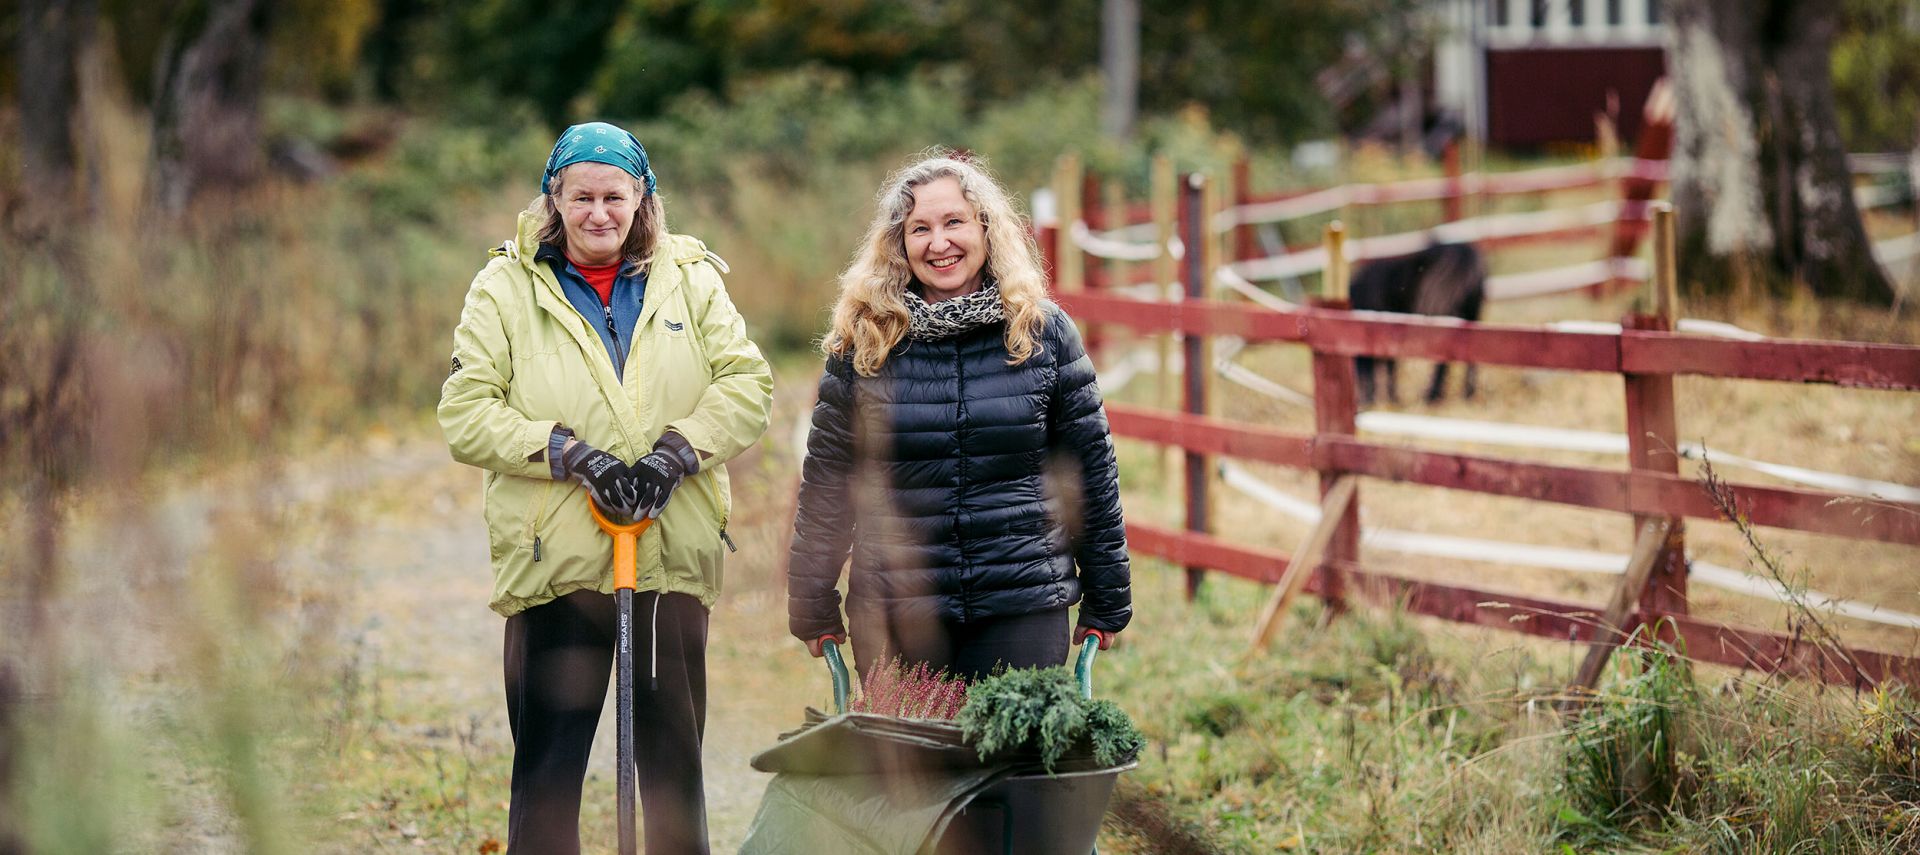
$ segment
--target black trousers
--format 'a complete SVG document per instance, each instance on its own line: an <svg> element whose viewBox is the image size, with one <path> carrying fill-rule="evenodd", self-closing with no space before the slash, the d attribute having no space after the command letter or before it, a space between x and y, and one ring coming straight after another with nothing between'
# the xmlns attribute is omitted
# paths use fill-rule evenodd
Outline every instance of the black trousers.
<svg viewBox="0 0 1920 855"><path fill-rule="evenodd" d="M617 612L614 596L582 590L507 618L503 657L509 722L514 744L507 852L511 855L575 855L580 852L579 809L591 745L611 681ZM643 815L645 851L651 855L707 854L708 850L701 757L706 705L705 653L709 614L695 597L644 591L634 595L635 729L638 794Z"/></svg>
<svg viewBox="0 0 1920 855"><path fill-rule="evenodd" d="M993 673L998 667L1021 668L1064 665L1070 646L1067 608L1061 608L1035 613L954 624L932 621L907 621L881 614L854 615L848 631L863 681L869 668L897 656L908 665L923 662L936 671L944 668L949 675L975 680Z"/></svg>

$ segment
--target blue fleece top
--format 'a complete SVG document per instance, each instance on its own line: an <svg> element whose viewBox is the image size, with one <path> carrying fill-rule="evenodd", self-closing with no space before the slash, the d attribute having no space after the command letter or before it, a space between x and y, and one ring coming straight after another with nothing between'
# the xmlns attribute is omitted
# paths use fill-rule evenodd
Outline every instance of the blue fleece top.
<svg viewBox="0 0 1920 855"><path fill-rule="evenodd" d="M624 378L624 364L632 346L634 331L642 308L647 280L645 269L630 265L623 266L612 287L610 303L603 306L597 293L557 246L542 245L536 256L537 260L545 261L553 272L569 302L599 335L608 352L617 376Z"/></svg>

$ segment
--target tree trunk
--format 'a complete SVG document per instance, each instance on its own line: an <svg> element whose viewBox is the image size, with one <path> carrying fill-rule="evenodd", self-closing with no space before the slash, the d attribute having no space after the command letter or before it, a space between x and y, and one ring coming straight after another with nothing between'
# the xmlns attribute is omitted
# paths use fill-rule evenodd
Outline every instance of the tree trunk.
<svg viewBox="0 0 1920 855"><path fill-rule="evenodd" d="M1101 55L1103 90L1101 109L1101 128L1109 138L1124 140L1131 136L1138 105L1141 11L1140 0L1103 0Z"/></svg>
<svg viewBox="0 0 1920 855"><path fill-rule="evenodd" d="M1852 182L1833 104L1829 51L1839 22L1840 4L1816 0L1672 0L1669 59L1677 106L1672 177L1682 275L1693 291L1709 293L1746 293L1763 288L1778 294L1797 283L1817 294L1887 304L1893 301L1893 285L1875 260L1852 194Z"/></svg>
<svg viewBox="0 0 1920 855"><path fill-rule="evenodd" d="M69 205L74 196L78 158L73 129L79 103L77 63L95 27L96 5L92 0L25 0L20 10L20 27L15 55L21 143L20 198Z"/></svg>
<svg viewBox="0 0 1920 855"><path fill-rule="evenodd" d="M178 211L203 189L245 186L258 178L265 164L260 131L260 104L266 54L268 12L271 4L248 0L200 0L182 15L162 50L154 110L153 161L156 199L167 210Z"/></svg>

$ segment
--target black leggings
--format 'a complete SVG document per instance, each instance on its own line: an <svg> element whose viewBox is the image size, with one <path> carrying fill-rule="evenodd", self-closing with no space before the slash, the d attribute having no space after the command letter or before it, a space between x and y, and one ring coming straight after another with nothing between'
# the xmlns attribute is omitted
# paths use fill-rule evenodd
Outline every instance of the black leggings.
<svg viewBox="0 0 1920 855"><path fill-rule="evenodd" d="M615 651L616 603L612 595L582 590L507 618L503 656L509 725L515 742L507 850L514 855L575 855L580 852L578 824L582 787L595 730L607 697ZM709 612L691 595L644 592L634 595L635 736L638 794L644 818L645 852L656 855L708 852L701 759L706 700L704 661Z"/></svg>
<svg viewBox="0 0 1920 855"><path fill-rule="evenodd" d="M897 656L907 665L925 662L930 668L972 680L991 674L1001 665L1011 668L1041 667L1065 664L1069 651L1068 610L1063 608L1029 614L986 619L959 624L891 619L884 615L854 617L849 634L862 680L872 664Z"/></svg>

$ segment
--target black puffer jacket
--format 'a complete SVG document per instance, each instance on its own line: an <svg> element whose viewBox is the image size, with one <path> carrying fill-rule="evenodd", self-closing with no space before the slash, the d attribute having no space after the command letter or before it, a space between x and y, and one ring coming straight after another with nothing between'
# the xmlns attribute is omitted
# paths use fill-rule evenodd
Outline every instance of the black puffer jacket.
<svg viewBox="0 0 1920 855"><path fill-rule="evenodd" d="M965 622L1064 607L1083 600L1078 623L1106 631L1120 631L1131 618L1130 574L1113 446L1092 365L1072 321L1050 303L1037 351L1021 364L1008 366L1003 324L991 324L939 341L902 341L876 377L859 377L845 358L829 358L813 415L789 565L790 630L804 641L844 630L836 582L851 550L848 611L855 614L882 609L894 621Z"/></svg>

